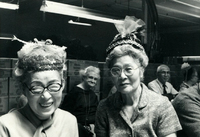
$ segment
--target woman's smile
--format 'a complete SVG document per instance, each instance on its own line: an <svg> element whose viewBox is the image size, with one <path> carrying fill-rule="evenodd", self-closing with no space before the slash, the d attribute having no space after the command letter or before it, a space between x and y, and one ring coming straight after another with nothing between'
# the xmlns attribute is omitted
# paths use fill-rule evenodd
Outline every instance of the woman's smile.
<svg viewBox="0 0 200 137"><path fill-rule="evenodd" d="M52 106L53 102L49 102L51 103L39 103L42 108L50 108L48 107Z"/></svg>
<svg viewBox="0 0 200 137"><path fill-rule="evenodd" d="M128 86L130 84L128 83L122 83L121 82L120 87Z"/></svg>

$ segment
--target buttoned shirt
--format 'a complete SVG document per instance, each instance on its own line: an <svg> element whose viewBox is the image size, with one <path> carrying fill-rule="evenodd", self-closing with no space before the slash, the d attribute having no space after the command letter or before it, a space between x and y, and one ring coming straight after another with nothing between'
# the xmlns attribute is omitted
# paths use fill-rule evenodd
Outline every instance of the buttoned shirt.
<svg viewBox="0 0 200 137"><path fill-rule="evenodd" d="M153 91L160 94L163 94L163 84L157 79L154 80L149 83L148 84L148 88ZM166 81L165 86L167 93L170 93L174 95L178 94L178 91L175 89L174 88L171 84L172 83L167 82Z"/></svg>
<svg viewBox="0 0 200 137"><path fill-rule="evenodd" d="M123 104L121 93L117 91L116 93L109 97L101 101L98 107L96 115L95 132L97 137L129 137L127 136L134 137L163 137L170 134L174 133L182 128L180 124L177 116L174 109L168 99L165 97L150 91L143 83L142 88L141 98L138 105L138 108L134 110L132 121L126 116L122 110Z"/></svg>

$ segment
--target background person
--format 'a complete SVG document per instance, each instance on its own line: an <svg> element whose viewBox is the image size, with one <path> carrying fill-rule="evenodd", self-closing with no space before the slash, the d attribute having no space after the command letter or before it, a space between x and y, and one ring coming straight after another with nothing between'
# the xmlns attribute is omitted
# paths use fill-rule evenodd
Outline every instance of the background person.
<svg viewBox="0 0 200 137"><path fill-rule="evenodd" d="M143 78L144 69L148 64L148 58L144 50L139 41L134 33L140 27L144 25L143 21L137 19L133 17L126 16L124 24L116 26L120 34L116 35L114 39L106 50L108 55L107 54L106 62L111 73L114 84L117 89L116 93L101 101L100 102L97 111L96 115L95 132L97 137L125 137L129 136L148 137L176 137L176 131L180 130L181 128L179 121L174 109L168 99L160 95L150 91L141 81Z"/></svg>
<svg viewBox="0 0 200 137"><path fill-rule="evenodd" d="M198 85L193 86L189 88L187 88L182 91L177 95L172 103L175 109L178 116L183 129L183 130L178 132L178 137L200 137L200 99L200 89L199 84L200 86L199 82Z"/></svg>
<svg viewBox="0 0 200 137"><path fill-rule="evenodd" d="M168 82L170 78L170 69L167 65L161 64L163 65L158 66L157 71L157 79L154 80L148 83L148 87L149 89L165 96L168 97L169 100L171 100L179 93L174 88L171 83Z"/></svg>
<svg viewBox="0 0 200 137"><path fill-rule="evenodd" d="M61 106L62 109L70 112L74 115L75 115L78 121L79 125L79 136L82 137L88 137L93 136L92 133L93 132L91 128L94 127L96 110L98 105L98 100L97 96L94 92L94 89L100 76L100 72L99 68L92 66L90 66L81 71L82 78L82 82L74 87L72 89L64 98L64 100Z"/></svg>
<svg viewBox="0 0 200 137"><path fill-rule="evenodd" d="M35 42L26 43L18 53L18 61L16 65L14 73L22 89L24 95L27 99L27 102L25 106L17 110L13 110L13 111L0 117L0 136L3 137L67 137L78 137L78 128L76 118L68 112L62 110L58 108L60 104L62 97L62 90L64 89L65 81L63 77L63 69L65 68L65 64L66 56L65 47L60 47L52 44L51 40L43 41L37 41L35 38Z"/></svg>
<svg viewBox="0 0 200 137"><path fill-rule="evenodd" d="M184 81L181 83L180 87L179 92L192 86L196 85L198 81L198 73L196 68L192 66L191 66L187 63L183 63L181 69L183 72L184 77Z"/></svg>

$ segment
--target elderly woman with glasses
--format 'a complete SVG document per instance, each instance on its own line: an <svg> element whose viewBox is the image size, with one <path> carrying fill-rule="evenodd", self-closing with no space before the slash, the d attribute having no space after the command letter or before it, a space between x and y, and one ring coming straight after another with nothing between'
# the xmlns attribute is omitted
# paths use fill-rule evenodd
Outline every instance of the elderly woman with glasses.
<svg viewBox="0 0 200 137"><path fill-rule="evenodd" d="M21 85L24 96L26 96L27 100L27 104L22 108L13 111L0 117L0 136L3 137L78 137L78 128L76 118L71 114L58 108L61 102L63 88L64 90L65 81L63 77L63 72L65 68L65 64L66 56L65 47L60 47L52 44L51 40L43 41L37 41L35 38L35 42L26 43L18 53L18 61L15 68L14 73L20 85Z"/></svg>
<svg viewBox="0 0 200 137"><path fill-rule="evenodd" d="M109 97L101 101L99 104L96 115L95 132L97 137L129 137L127 136L136 137L176 137L176 131L181 130L181 127L176 113L171 104L166 97L164 97L151 91L141 82L145 68L148 64L148 58L144 50L135 34L139 27L143 26L144 22L133 17L127 16L124 21L124 23L116 26L119 32L120 33L116 36L107 49L107 55L106 62L110 70L112 79L117 89L117 92Z"/></svg>

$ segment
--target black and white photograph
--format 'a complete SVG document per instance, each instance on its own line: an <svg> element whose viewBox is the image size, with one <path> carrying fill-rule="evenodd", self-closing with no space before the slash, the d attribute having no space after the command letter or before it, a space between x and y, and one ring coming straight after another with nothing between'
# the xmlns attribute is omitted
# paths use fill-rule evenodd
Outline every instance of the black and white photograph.
<svg viewBox="0 0 200 137"><path fill-rule="evenodd" d="M0 0L0 137L200 137L200 20L200 0Z"/></svg>

